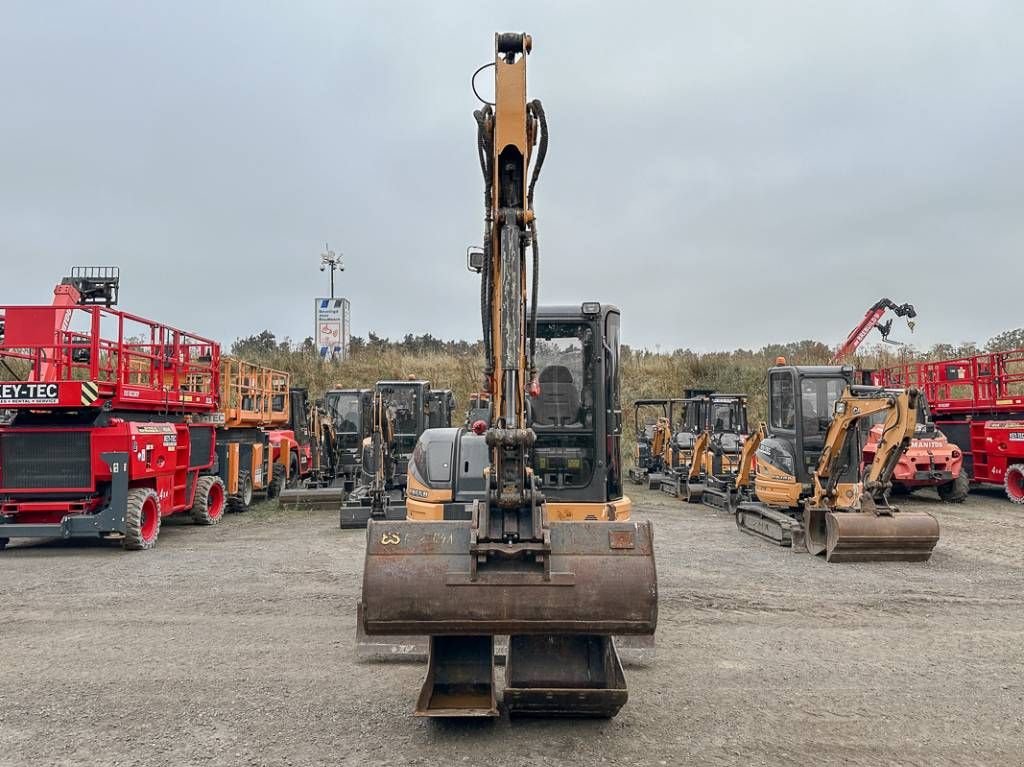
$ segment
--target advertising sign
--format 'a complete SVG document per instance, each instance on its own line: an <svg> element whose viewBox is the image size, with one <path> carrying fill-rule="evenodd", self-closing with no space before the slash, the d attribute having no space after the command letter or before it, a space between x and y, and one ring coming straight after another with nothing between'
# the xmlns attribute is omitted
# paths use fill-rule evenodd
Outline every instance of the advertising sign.
<svg viewBox="0 0 1024 767"><path fill-rule="evenodd" d="M315 303L315 332L314 336L319 353L322 358L333 359L346 359L348 355L350 332L350 309L349 300L342 298L316 298Z"/></svg>

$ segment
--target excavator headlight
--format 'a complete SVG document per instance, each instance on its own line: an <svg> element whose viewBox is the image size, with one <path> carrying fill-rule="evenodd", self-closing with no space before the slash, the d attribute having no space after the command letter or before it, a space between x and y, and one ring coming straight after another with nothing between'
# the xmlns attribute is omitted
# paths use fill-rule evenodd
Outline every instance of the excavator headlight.
<svg viewBox="0 0 1024 767"><path fill-rule="evenodd" d="M844 415L846 411L846 403L840 400L835 403L835 407L834 411L836 416Z"/></svg>
<svg viewBox="0 0 1024 767"><path fill-rule="evenodd" d="M471 246L467 248L467 267L469 271L480 273L484 269L485 254L484 250L477 246Z"/></svg>
<svg viewBox="0 0 1024 767"><path fill-rule="evenodd" d="M600 314L601 306L599 302L583 302L581 309L584 316L595 316Z"/></svg>

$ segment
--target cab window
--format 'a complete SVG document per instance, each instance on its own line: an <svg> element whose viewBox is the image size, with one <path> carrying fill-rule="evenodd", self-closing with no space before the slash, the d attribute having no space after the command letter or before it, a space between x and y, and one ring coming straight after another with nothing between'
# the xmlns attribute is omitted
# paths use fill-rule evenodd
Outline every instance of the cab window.
<svg viewBox="0 0 1024 767"><path fill-rule="evenodd" d="M771 395L770 408L771 412L770 419L772 427L780 430L791 431L795 430L795 394L792 376L788 373L779 373L770 375L770 387Z"/></svg>

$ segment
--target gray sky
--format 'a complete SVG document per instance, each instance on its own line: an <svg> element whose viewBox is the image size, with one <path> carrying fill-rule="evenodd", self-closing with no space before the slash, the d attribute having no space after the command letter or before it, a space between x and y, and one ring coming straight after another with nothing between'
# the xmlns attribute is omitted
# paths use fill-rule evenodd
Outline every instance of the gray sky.
<svg viewBox="0 0 1024 767"><path fill-rule="evenodd" d="M347 257L338 293L352 299L354 332L399 336L412 332L459 338L478 337L477 278L464 270L464 247L481 239L481 195L469 74L492 57L492 32L524 30L535 37L529 70L530 94L545 101L552 143L535 199L542 247L541 300L555 302L595 299L617 303L624 311L624 342L663 349L752 347L809 336L837 344L867 307L882 295L915 303L921 316L915 342L979 340L1024 323L1017 296L1024 279L1024 4L1016 2L627 2L222 3L6 2L0 6L0 255L4 303L48 303L50 287L71 264L120 264L123 308L228 341L267 328L299 340L312 332L312 298L328 288L317 266L324 239Z"/></svg>

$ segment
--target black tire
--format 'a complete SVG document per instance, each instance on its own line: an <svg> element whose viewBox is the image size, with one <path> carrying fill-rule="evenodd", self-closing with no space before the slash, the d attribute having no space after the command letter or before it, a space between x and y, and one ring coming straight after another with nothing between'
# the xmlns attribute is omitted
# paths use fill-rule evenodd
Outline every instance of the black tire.
<svg viewBox="0 0 1024 767"><path fill-rule="evenodd" d="M154 490L147 488L133 488L128 491L126 504L124 537L122 541L123 549L132 551L152 549L156 544L160 530L161 522L159 498Z"/></svg>
<svg viewBox="0 0 1024 767"><path fill-rule="evenodd" d="M195 491L194 503L190 511L190 516L194 523L201 525L215 525L222 519L226 506L226 494L222 480L216 476L207 475L198 478Z"/></svg>
<svg viewBox="0 0 1024 767"><path fill-rule="evenodd" d="M267 498L272 499L278 497L285 485L285 468L279 464L274 464L272 470L272 477L267 489Z"/></svg>
<svg viewBox="0 0 1024 767"><path fill-rule="evenodd" d="M909 486L894 482L890 491L890 496L907 496L911 494L913 490Z"/></svg>
<svg viewBox="0 0 1024 767"><path fill-rule="evenodd" d="M293 454L290 459L289 464L289 474L287 480L287 488L296 488L300 485L299 466L297 456Z"/></svg>
<svg viewBox="0 0 1024 767"><path fill-rule="evenodd" d="M940 500L947 503L963 503L966 499L970 490L970 480L964 471L961 471L959 475L953 480L944 484L938 485L936 489Z"/></svg>
<svg viewBox="0 0 1024 767"><path fill-rule="evenodd" d="M1024 464L1013 464L1007 467L1004 476L1004 488L1009 499L1016 504L1024 504Z"/></svg>
<svg viewBox="0 0 1024 767"><path fill-rule="evenodd" d="M238 482L239 492L228 499L228 511L238 513L244 512L248 510L252 504L253 500L253 484L251 476L248 472L243 471L239 473Z"/></svg>
<svg viewBox="0 0 1024 767"><path fill-rule="evenodd" d="M2 551L6 548L9 543L9 538L3 537L5 538L0 538L0 551Z"/></svg>

